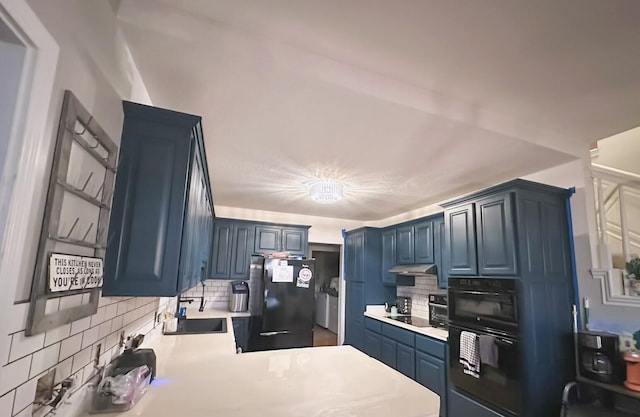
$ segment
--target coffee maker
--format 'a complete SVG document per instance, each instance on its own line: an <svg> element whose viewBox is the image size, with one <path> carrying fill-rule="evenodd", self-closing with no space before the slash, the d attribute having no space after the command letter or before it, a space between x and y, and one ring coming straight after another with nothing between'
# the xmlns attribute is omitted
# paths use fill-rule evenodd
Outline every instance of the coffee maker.
<svg viewBox="0 0 640 417"><path fill-rule="evenodd" d="M586 331L578 332L578 351L580 374L583 377L605 383L620 384L624 379L624 366L621 354L619 350L618 335L609 333Z"/></svg>

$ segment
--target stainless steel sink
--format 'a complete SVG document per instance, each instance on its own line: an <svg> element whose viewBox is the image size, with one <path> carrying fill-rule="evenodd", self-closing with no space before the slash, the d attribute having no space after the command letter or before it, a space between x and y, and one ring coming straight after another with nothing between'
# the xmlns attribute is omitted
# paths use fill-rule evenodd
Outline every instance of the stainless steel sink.
<svg viewBox="0 0 640 417"><path fill-rule="evenodd" d="M226 318L198 318L188 319L178 319L177 330L175 333L164 333L171 335L192 334L227 333L227 322Z"/></svg>

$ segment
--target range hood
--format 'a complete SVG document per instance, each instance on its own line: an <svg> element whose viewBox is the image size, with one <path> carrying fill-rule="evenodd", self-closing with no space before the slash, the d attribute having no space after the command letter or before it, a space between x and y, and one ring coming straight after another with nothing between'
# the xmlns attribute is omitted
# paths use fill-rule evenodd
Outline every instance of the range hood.
<svg viewBox="0 0 640 417"><path fill-rule="evenodd" d="M390 269L389 272L399 275L408 276L437 276L437 266L434 264L415 264L413 265L397 265Z"/></svg>

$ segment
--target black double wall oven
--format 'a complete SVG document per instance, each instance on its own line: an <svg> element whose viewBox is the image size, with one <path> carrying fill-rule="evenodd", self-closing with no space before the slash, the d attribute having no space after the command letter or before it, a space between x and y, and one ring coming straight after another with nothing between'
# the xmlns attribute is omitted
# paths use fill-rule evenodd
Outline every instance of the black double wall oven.
<svg viewBox="0 0 640 417"><path fill-rule="evenodd" d="M450 277L448 295L449 321L449 373L450 379L457 389L464 392L480 402L505 414L516 416L520 415L522 398L519 330L518 321L518 301L517 280L508 278L460 278ZM469 332L476 335L476 341L483 349L479 351L480 372L474 376L464 372L464 365L460 362L461 332Z"/></svg>

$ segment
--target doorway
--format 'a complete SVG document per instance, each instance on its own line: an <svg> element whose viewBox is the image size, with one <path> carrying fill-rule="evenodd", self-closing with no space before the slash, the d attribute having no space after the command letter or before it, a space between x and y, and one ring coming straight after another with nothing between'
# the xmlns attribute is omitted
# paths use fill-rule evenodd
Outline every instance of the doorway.
<svg viewBox="0 0 640 417"><path fill-rule="evenodd" d="M340 245L318 244L309 244L309 251L312 258L316 259L315 266L315 293L316 305L313 346L333 346L337 345L337 338L339 318L340 292Z"/></svg>

